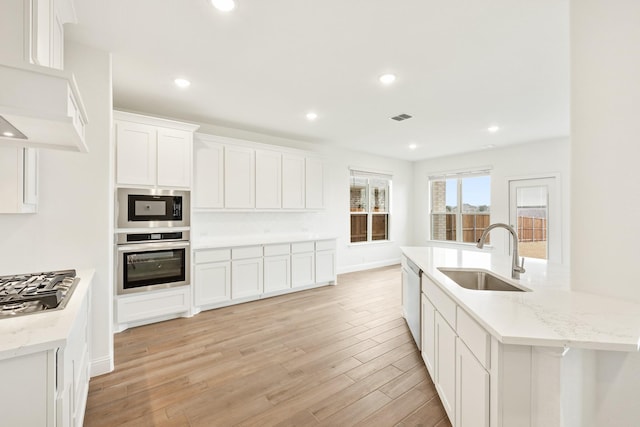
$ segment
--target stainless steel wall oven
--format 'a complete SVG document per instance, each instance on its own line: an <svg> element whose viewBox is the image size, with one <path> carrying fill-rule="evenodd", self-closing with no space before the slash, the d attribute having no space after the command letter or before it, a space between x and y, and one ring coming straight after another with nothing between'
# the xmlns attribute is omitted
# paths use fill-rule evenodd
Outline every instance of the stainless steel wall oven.
<svg viewBox="0 0 640 427"><path fill-rule="evenodd" d="M188 285L190 281L190 254L189 231L169 231L165 232L139 233L119 233L116 238L117 294L126 294Z"/></svg>

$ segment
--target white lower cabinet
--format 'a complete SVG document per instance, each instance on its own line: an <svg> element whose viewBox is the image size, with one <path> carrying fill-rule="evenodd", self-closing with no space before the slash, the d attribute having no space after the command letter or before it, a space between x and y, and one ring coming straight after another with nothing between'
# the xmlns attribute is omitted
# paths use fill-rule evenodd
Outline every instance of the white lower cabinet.
<svg viewBox="0 0 640 427"><path fill-rule="evenodd" d="M421 341L422 343L421 354L429 373L433 377L435 377L435 316L436 312L432 303L422 293L421 298L421 316L422 322L421 335L422 333Z"/></svg>
<svg viewBox="0 0 640 427"><path fill-rule="evenodd" d="M231 284L231 295L232 299L242 299L250 297L258 297L263 291L263 246L248 246L246 247L231 248L232 267Z"/></svg>
<svg viewBox="0 0 640 427"><path fill-rule="evenodd" d="M455 425L459 427L489 427L489 374L461 339L457 337L456 346L456 397L455 406L456 410L455 421Z"/></svg>
<svg viewBox="0 0 640 427"><path fill-rule="evenodd" d="M315 281L318 283L323 283L335 281L336 273L335 248L335 240L329 240L327 241L320 241L316 242L315 265Z"/></svg>
<svg viewBox="0 0 640 427"><path fill-rule="evenodd" d="M293 253L291 256L291 273L292 287L298 287L310 285L315 283L315 256L314 252L303 252L299 253Z"/></svg>
<svg viewBox="0 0 640 427"><path fill-rule="evenodd" d="M190 291L189 286L182 286L174 288L128 295L121 295L117 297L117 313L118 329L123 330L131 326L145 323L149 323L155 319L163 317L185 314L189 313L191 306L189 299Z"/></svg>
<svg viewBox="0 0 640 427"><path fill-rule="evenodd" d="M436 359L435 378L434 382L448 416L454 426L456 426L455 419L456 403L455 399L456 393L456 335L455 331L444 319L438 312L435 316L435 347Z"/></svg>
<svg viewBox="0 0 640 427"><path fill-rule="evenodd" d="M283 290L291 288L291 277L290 275L291 255L280 255L278 256L270 256L264 258L264 291L265 293Z"/></svg>
<svg viewBox="0 0 640 427"><path fill-rule="evenodd" d="M225 302L231 300L231 261L223 261L195 265L194 299L196 306L203 306Z"/></svg>

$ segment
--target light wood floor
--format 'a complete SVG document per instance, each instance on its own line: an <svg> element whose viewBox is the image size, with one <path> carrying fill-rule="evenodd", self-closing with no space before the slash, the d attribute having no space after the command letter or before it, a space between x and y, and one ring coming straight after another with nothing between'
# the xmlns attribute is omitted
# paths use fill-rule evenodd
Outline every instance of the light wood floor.
<svg viewBox="0 0 640 427"><path fill-rule="evenodd" d="M401 314L400 305L400 268L395 266L338 276L338 286L330 286L205 312L188 319L179 319L131 329L115 336L115 372L91 379L84 426L337 426L451 426Z"/></svg>

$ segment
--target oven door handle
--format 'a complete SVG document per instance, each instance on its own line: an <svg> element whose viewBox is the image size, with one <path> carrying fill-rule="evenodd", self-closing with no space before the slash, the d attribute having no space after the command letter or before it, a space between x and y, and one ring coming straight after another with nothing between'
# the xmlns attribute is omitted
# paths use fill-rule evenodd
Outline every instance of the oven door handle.
<svg viewBox="0 0 640 427"><path fill-rule="evenodd" d="M171 249L178 249L183 248L188 249L190 245L190 242L160 242L156 243L145 243L135 244L117 245L117 252L136 252L156 250Z"/></svg>

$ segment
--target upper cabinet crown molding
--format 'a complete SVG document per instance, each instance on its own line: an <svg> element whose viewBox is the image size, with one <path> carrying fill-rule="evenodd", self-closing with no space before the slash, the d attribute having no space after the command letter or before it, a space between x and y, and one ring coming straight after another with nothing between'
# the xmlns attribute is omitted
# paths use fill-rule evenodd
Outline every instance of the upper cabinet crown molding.
<svg viewBox="0 0 640 427"><path fill-rule="evenodd" d="M190 188L193 157L193 133L199 126L191 124L137 114L114 111L116 162L116 184L120 186L144 186L176 188Z"/></svg>

